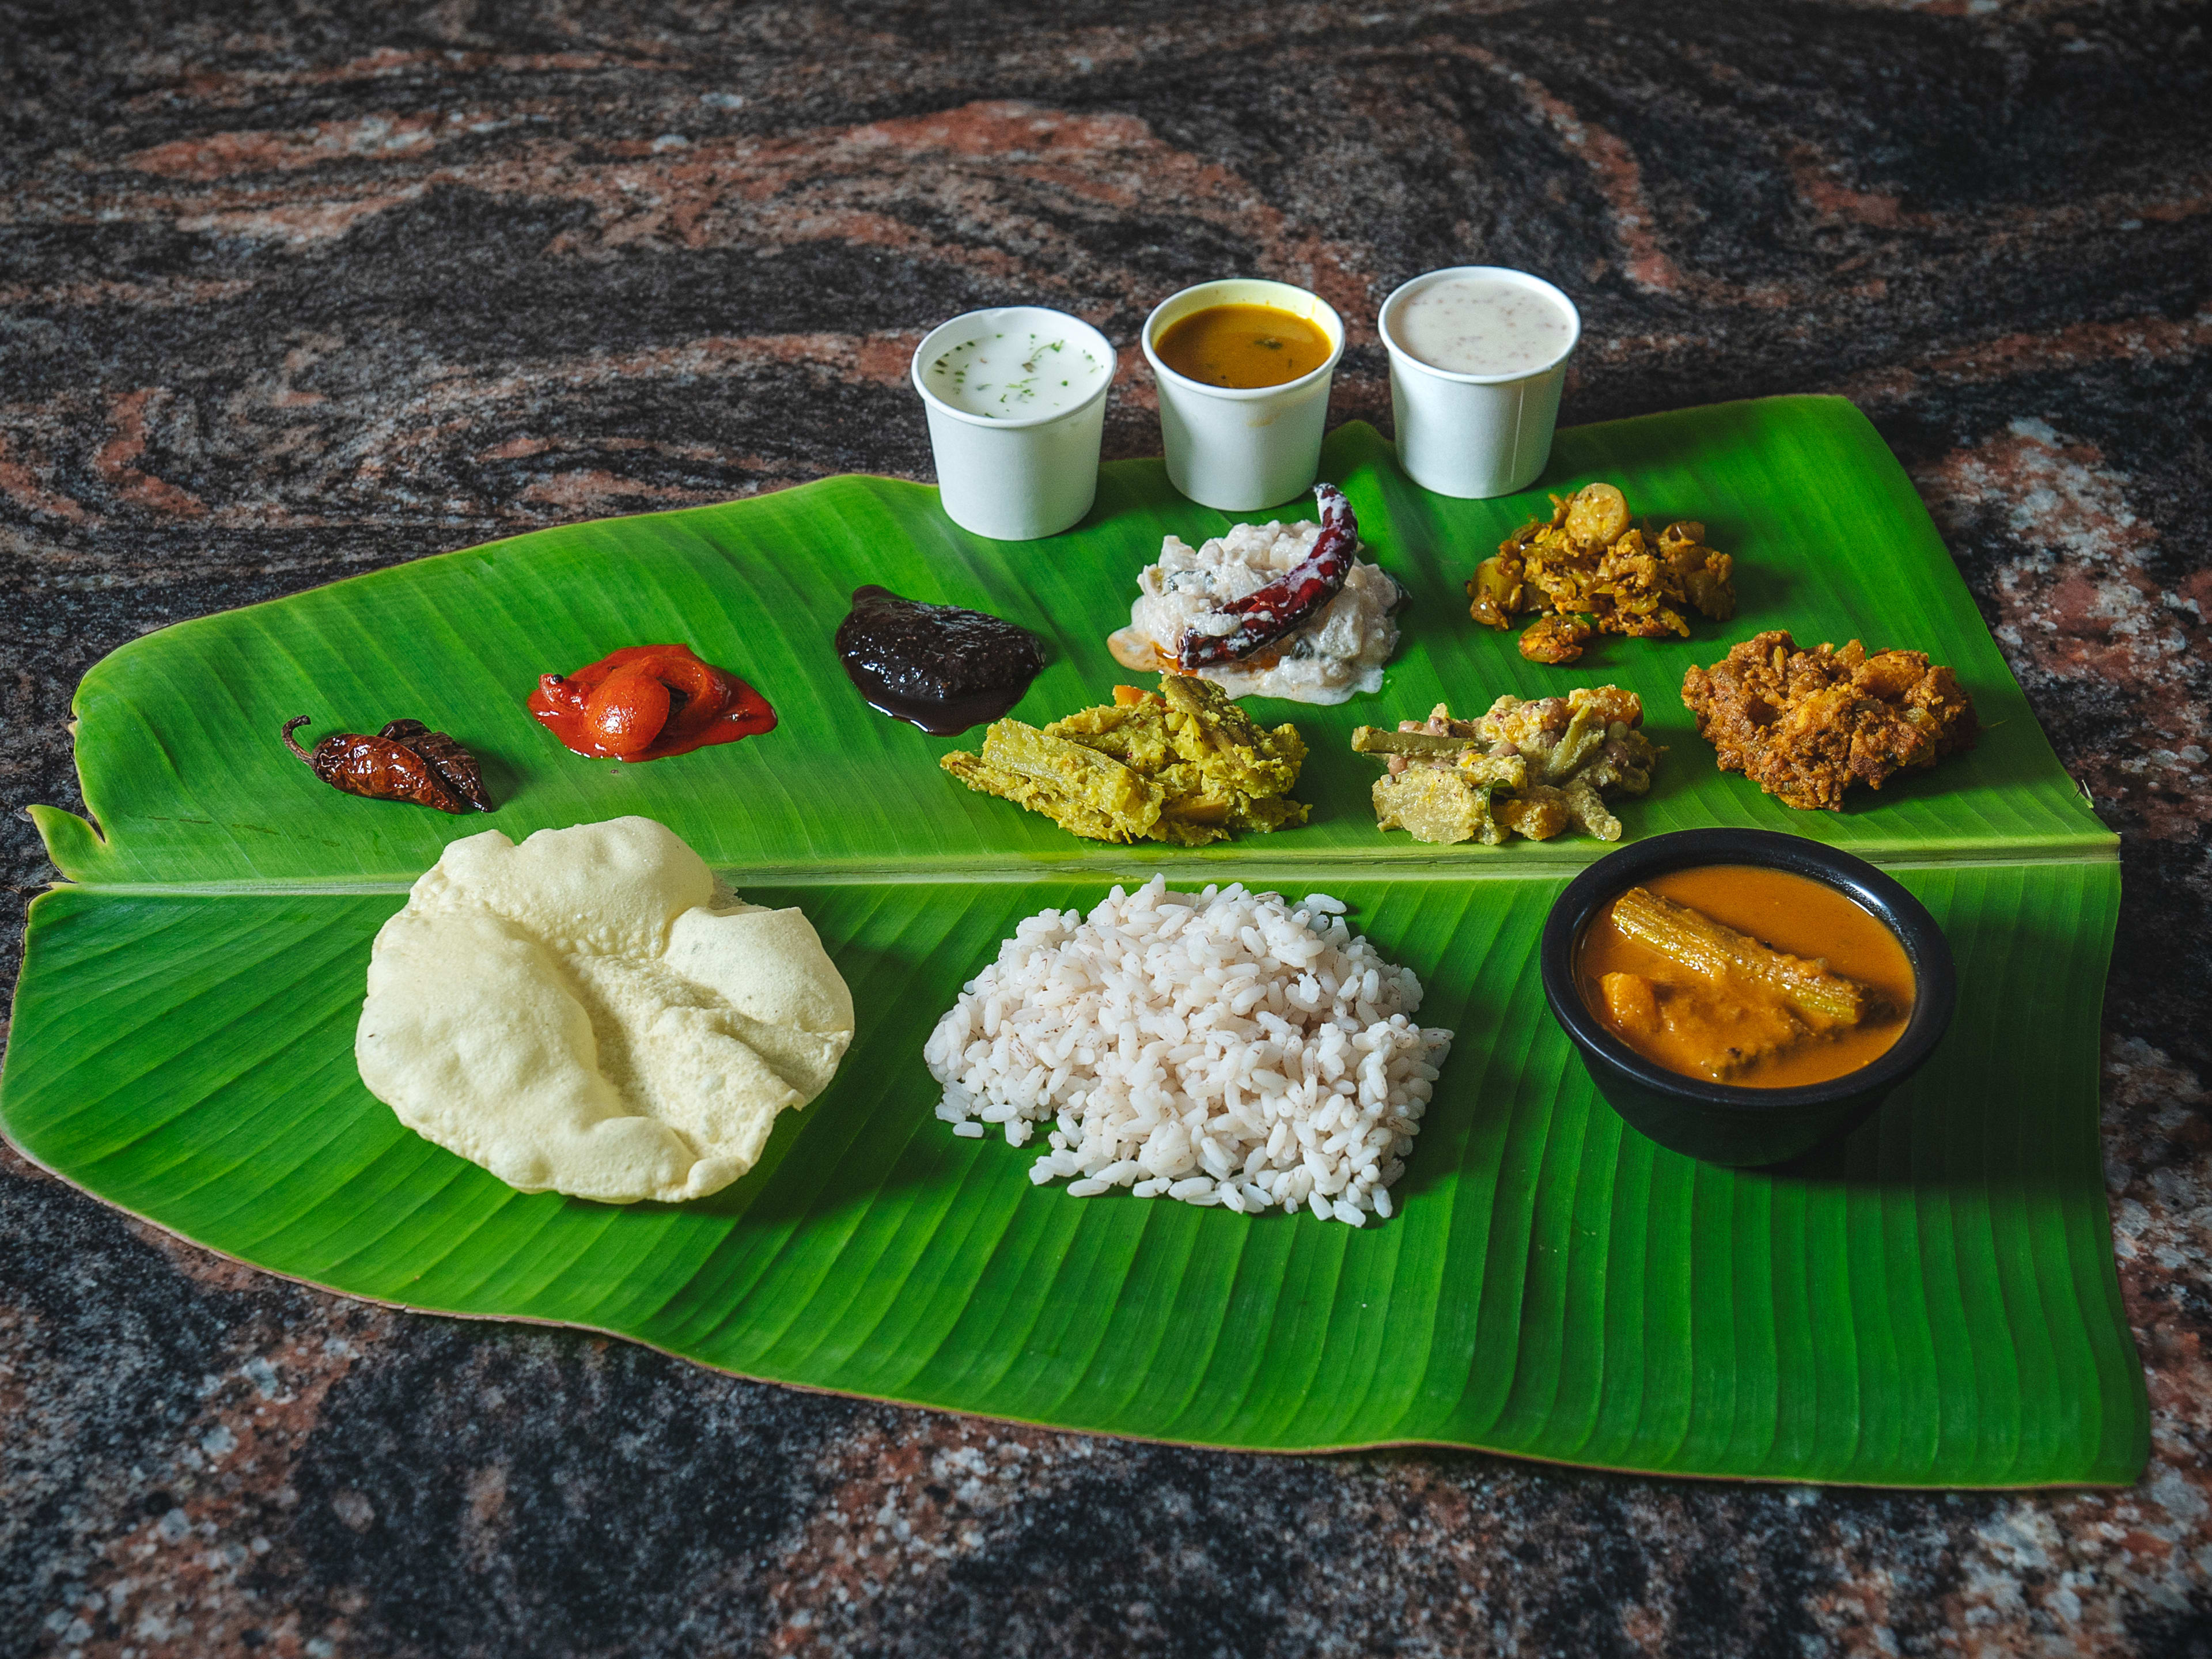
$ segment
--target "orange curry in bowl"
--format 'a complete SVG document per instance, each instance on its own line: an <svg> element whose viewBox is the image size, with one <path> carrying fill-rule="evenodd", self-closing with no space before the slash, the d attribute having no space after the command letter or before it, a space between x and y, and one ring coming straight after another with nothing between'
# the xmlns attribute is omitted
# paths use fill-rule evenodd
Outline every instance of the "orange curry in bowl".
<svg viewBox="0 0 2212 1659"><path fill-rule="evenodd" d="M1611 1033L1643 1057L1678 1074L1750 1088L1787 1088L1828 1081L1861 1068L1890 1048L1902 1033L1915 1000L1915 976L1902 944L1883 921L1836 889L1807 877L1759 866L1713 866L1669 872L1619 894L1593 918L1577 949L1575 981L1584 1002Z"/></svg>
<svg viewBox="0 0 2212 1659"><path fill-rule="evenodd" d="M1254 389L1288 384L1314 371L1328 360L1333 348L1328 333L1316 322L1273 306L1250 303L1226 303L1209 307L1182 318L1163 329L1152 343L1159 359L1177 374L1206 385L1229 389Z"/></svg>

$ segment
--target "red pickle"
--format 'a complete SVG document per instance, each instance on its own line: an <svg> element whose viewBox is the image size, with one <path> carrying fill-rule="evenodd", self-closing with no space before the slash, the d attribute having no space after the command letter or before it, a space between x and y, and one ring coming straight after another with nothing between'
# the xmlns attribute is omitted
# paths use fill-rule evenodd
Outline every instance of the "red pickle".
<svg viewBox="0 0 2212 1659"><path fill-rule="evenodd" d="M624 647L568 676L545 674L527 702L532 714L571 750L587 757L643 762L682 754L696 748L767 732L777 725L775 711L760 694L738 677L702 660L686 645L670 644Z"/></svg>

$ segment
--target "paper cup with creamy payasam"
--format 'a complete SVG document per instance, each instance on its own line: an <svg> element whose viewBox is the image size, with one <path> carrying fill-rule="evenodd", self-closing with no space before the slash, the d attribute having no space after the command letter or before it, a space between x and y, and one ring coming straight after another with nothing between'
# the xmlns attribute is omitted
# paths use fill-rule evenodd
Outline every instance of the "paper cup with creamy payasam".
<svg viewBox="0 0 2212 1659"><path fill-rule="evenodd" d="M1073 316L1045 307L1012 306L969 313L948 321L924 337L913 359L910 375L927 410L942 506L955 523L980 535L1003 540L1032 540L1064 532L1085 517L1095 499L1105 407L1116 362L1112 345L1099 331Z"/></svg>
<svg viewBox="0 0 2212 1659"><path fill-rule="evenodd" d="M1418 484L1436 493L1462 498L1489 498L1521 489L1539 476L1548 460L1568 360L1579 339L1579 313L1564 292L1536 276L1502 267L1462 266L1426 273L1395 289L1381 308L1377 325L1390 362L1392 398L1401 465Z"/></svg>
<svg viewBox="0 0 2212 1659"><path fill-rule="evenodd" d="M1337 312L1318 296L1289 284L1258 279L1226 279L1188 288L1160 304L1146 320L1141 344L1157 381L1166 467L1173 486L1196 502L1225 511L1249 511L1289 501L1310 489L1316 477L1332 376L1344 346L1344 328Z"/></svg>

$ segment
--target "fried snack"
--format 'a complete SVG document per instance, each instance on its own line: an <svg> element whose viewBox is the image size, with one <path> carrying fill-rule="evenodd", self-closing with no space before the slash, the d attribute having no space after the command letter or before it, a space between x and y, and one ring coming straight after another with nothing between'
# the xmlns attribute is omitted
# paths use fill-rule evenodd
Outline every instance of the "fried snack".
<svg viewBox="0 0 2212 1659"><path fill-rule="evenodd" d="M679 1202L717 1193L756 1165L781 1113L806 1106L831 1084L855 1032L855 1006L848 988L802 911L748 904L722 887L700 854L656 820L630 817L533 833L519 845L495 830L453 841L374 937L353 1051L362 1083L410 1128L523 1192L554 1191L603 1203Z"/></svg>
<svg viewBox="0 0 2212 1659"><path fill-rule="evenodd" d="M1238 830L1263 832L1304 823L1310 808L1288 799L1307 750L1293 725L1261 730L1216 684L1187 675L1164 672L1158 693L1116 685L1114 702L1079 711L1039 729L1009 718L989 726L980 755L957 750L942 757L941 766L973 790L1005 798L1085 838L1125 843L1147 839L1194 847L1220 840Z"/></svg>
<svg viewBox="0 0 2212 1659"><path fill-rule="evenodd" d="M1789 632L1773 629L1739 644L1711 669L1690 668L1681 692L1702 736L1715 744L1719 769L1738 771L1794 808L1842 811L1846 787L1856 781L1877 788L1900 769L1923 768L1973 746L1979 729L1972 701L1948 667L1931 665L1924 652L1895 649L1869 654L1856 639L1838 650L1826 642L1812 651L1797 650Z"/></svg>
<svg viewBox="0 0 2212 1659"><path fill-rule="evenodd" d="M1522 636L1520 653L1531 661L1563 665L1577 659L1589 640L1604 632L1637 637L1689 636L1684 606L1716 620L1727 620L1735 611L1731 557L1703 544L1704 526L1693 521L1672 522L1661 530L1633 526L1623 492L1610 483L1592 483L1567 498L1553 496L1554 510L1549 522L1532 520L1501 545L1498 554L1481 563L1466 586L1474 621L1504 629L1516 615L1547 611Z"/></svg>
<svg viewBox="0 0 2212 1659"><path fill-rule="evenodd" d="M1395 732L1362 726L1352 736L1354 751L1388 757L1389 773L1375 783L1372 796L1380 830L1404 829L1422 842L1502 844L1516 833L1531 840L1548 840L1573 823L1602 841L1620 840L1623 826L1603 802L1606 792L1643 795L1660 753L1641 732L1641 702L1634 693L1604 685L1530 702L1504 695L1479 721L1457 720L1439 703L1425 722L1403 721Z"/></svg>

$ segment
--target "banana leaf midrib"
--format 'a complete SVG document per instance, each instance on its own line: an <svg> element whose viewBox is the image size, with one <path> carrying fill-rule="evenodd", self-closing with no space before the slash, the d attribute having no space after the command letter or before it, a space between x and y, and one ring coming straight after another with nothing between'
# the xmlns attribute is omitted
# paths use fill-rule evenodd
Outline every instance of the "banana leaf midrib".
<svg viewBox="0 0 2212 1659"><path fill-rule="evenodd" d="M1504 856L1479 853L1428 860L1381 860L1328 851L1304 858L1220 862L1187 857L1067 862L993 856L963 860L911 859L893 865L724 866L715 872L728 885L793 888L962 882L1025 884L1041 880L1071 879L1128 884L1162 875L1176 888L1238 882L1249 888L1277 887L1323 879L1469 883L1553 880L1586 867L1636 837L1569 854L1528 848ZM2119 857L2118 840L2085 839L2080 843L2035 846L1987 844L1947 850L1922 848L1894 854L1860 848L1857 854L1878 868L1894 871L1982 866L2114 863ZM361 896L406 893L417 875L367 876L353 880L284 879L155 883L89 879L58 881L52 885L116 895Z"/></svg>

